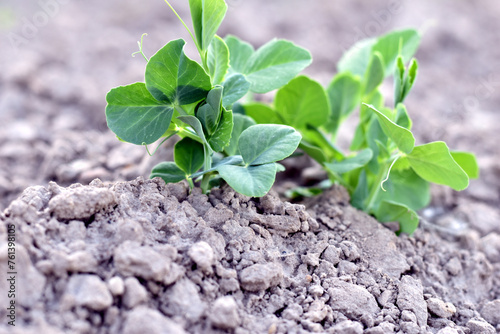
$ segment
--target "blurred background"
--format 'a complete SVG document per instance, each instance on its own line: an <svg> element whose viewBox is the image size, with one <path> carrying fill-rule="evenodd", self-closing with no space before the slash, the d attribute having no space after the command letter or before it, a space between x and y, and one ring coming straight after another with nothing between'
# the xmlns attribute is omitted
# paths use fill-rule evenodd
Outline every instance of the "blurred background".
<svg viewBox="0 0 500 334"><path fill-rule="evenodd" d="M170 40L182 37L189 43L187 55L196 58L193 45L186 31L165 3L160 0L133 1L129 0L88 1L68 0L1 0L0 10L0 211L27 186L46 185L50 180L66 185L76 182L85 184L98 177L105 181L129 180L141 175L147 177L151 167L169 155L169 148L162 149L151 159L143 148L119 142L107 128L104 113L106 93L113 87L143 80L145 61L141 56L132 57L142 33L149 34L144 39L144 51L149 57ZM457 196L486 204L491 208L497 208L500 201L500 94L500 2L493 0L428 0L422 1L398 0L317 0L309 1L287 0L227 0L229 9L218 35L234 34L257 47L274 38L286 38L311 51L314 62L305 72L326 86L336 72L336 64L343 52L358 40L382 34L396 28L414 27L423 30L423 39L417 55L420 67L416 85L406 102L414 124L417 143L444 139L453 149L474 151L478 156L482 175L466 192L457 195L441 188L436 189L437 200L452 206ZM171 0L172 5L190 26L190 17L187 0ZM343 134L344 142L352 135L347 127ZM388 95L392 96L392 87L388 85Z"/></svg>

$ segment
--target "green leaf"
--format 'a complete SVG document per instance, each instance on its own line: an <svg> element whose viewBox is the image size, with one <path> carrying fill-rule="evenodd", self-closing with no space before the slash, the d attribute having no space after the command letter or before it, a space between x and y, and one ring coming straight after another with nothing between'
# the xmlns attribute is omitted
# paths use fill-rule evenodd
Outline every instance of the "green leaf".
<svg viewBox="0 0 500 334"><path fill-rule="evenodd" d="M410 90L413 86L418 72L418 63L416 59L412 59L409 66L408 73L408 78L407 83L408 87L405 87L405 88L406 96Z"/></svg>
<svg viewBox="0 0 500 334"><path fill-rule="evenodd" d="M185 137L176 143L174 147L174 160L177 166L185 172L188 176L193 174L197 172L203 165L204 159L204 153L203 144L200 143L188 137Z"/></svg>
<svg viewBox="0 0 500 334"><path fill-rule="evenodd" d="M413 151L407 155L408 162L415 172L422 178L430 182L446 185L458 191L465 189L468 185L468 181L469 179L466 172L455 162L447 146L444 142L439 141L413 147Z"/></svg>
<svg viewBox="0 0 500 334"><path fill-rule="evenodd" d="M285 86L278 90L275 100L275 108L278 113L285 122L285 124L292 126L297 129L306 128L307 125L312 125L318 127L325 124L328 118L330 107L326 94L323 88L319 83L304 76L300 76L293 79Z"/></svg>
<svg viewBox="0 0 500 334"><path fill-rule="evenodd" d="M189 0L189 2L193 25L197 42L200 49L204 51L207 50L223 19L227 10L227 6L224 0Z"/></svg>
<svg viewBox="0 0 500 334"><path fill-rule="evenodd" d="M349 72L353 74L359 76L363 78L369 63L371 55L371 50L376 41L377 40L373 38L362 40L353 45L347 52L345 52L338 64L337 68L339 72Z"/></svg>
<svg viewBox="0 0 500 334"><path fill-rule="evenodd" d="M181 169L173 162L162 162L154 167L151 173L150 178L159 177L163 179L167 183L175 183L184 180L186 176L185 172Z"/></svg>
<svg viewBox="0 0 500 334"><path fill-rule="evenodd" d="M199 64L184 55L183 47L186 41L179 39L170 42L151 57L146 67L145 79L147 88L154 98L166 104L185 105L197 102L205 98L208 92L212 88L210 78L204 70Z"/></svg>
<svg viewBox="0 0 500 334"><path fill-rule="evenodd" d="M245 73L245 69L247 65L249 59L254 52L254 48L248 43L243 41L234 36L230 35L225 38L226 45L228 46L230 57L230 73Z"/></svg>
<svg viewBox="0 0 500 334"><path fill-rule="evenodd" d="M392 201L382 201L375 215L378 220L382 222L390 222L395 221L399 222L400 228L397 234L404 233L412 235L418 226L419 220L418 216L415 211L402 204Z"/></svg>
<svg viewBox="0 0 500 334"><path fill-rule="evenodd" d="M205 136L203 129L203 127L199 119L194 116L188 115L184 116L179 116L176 118L188 125L191 126L198 136L202 139L203 143L204 143L209 146L208 142Z"/></svg>
<svg viewBox="0 0 500 334"><path fill-rule="evenodd" d="M396 105L404 101L406 97L409 93L415 81L418 70L418 62L413 58L407 71L405 67L401 55L397 59L397 63L394 83L395 87L395 95L394 100Z"/></svg>
<svg viewBox="0 0 500 334"><path fill-rule="evenodd" d="M330 105L329 119L325 127L330 133L334 134L336 133L341 122L348 116L349 116L359 103L361 98L361 83L358 77L355 76L349 72L345 72L336 75L326 90Z"/></svg>
<svg viewBox="0 0 500 334"><path fill-rule="evenodd" d="M397 59L400 54L406 64L414 55L420 43L420 35L417 30L411 29L406 30L394 31L378 38L377 42L373 45L372 52L380 52L383 58L385 66L385 75L386 77L393 74L395 69Z"/></svg>
<svg viewBox="0 0 500 334"><path fill-rule="evenodd" d="M229 145L225 147L225 152L230 156L234 155L239 154L238 148L238 144L239 138L242 132L249 127L256 124L254 120L250 117L243 115L237 114L233 114L233 127L230 140Z"/></svg>
<svg viewBox="0 0 500 334"><path fill-rule="evenodd" d="M365 208L364 204L369 195L368 183L365 169L362 169L360 175L359 173L358 182L354 191L352 194L351 199L351 204L352 206L361 210L365 210Z"/></svg>
<svg viewBox="0 0 500 334"><path fill-rule="evenodd" d="M256 103L249 103L244 105L245 114L249 116L254 119L257 124L282 124L285 122L281 118L277 112L267 105L260 103L254 102Z"/></svg>
<svg viewBox="0 0 500 334"><path fill-rule="evenodd" d="M224 41L219 36L215 36L210 45L208 49L207 58L207 64L211 78L212 78L212 84L214 85L222 83L227 72L229 68L229 50L227 46Z"/></svg>
<svg viewBox="0 0 500 334"><path fill-rule="evenodd" d="M431 197L430 192L430 187L429 183L421 178L410 168L402 170L398 170L393 168L387 181L383 184L385 191L379 193L378 201L385 201L397 200L397 202L405 205L415 211L419 210L427 206L430 202Z"/></svg>
<svg viewBox="0 0 500 334"><path fill-rule="evenodd" d="M248 165L259 165L279 161L289 156L295 151L301 140L301 136L296 130L291 127L283 125L267 124L259 124L250 127L243 131L239 139L238 146L244 161Z"/></svg>
<svg viewBox="0 0 500 334"><path fill-rule="evenodd" d="M220 152L229 144L233 127L233 112L223 109L220 121L216 130L209 138L208 141L210 145L215 152Z"/></svg>
<svg viewBox="0 0 500 334"><path fill-rule="evenodd" d="M242 166L224 165L217 168L220 176L237 192L246 196L255 197L261 197L268 193L274 183L276 172L276 164L273 163L263 164L263 165L243 167Z"/></svg>
<svg viewBox="0 0 500 334"><path fill-rule="evenodd" d="M332 163L324 163L324 166L329 170L335 173L343 174L364 166L372 159L373 153L371 149L367 148L359 152L356 156L340 161Z"/></svg>
<svg viewBox="0 0 500 334"><path fill-rule="evenodd" d="M222 86L216 86L209 92L205 104L197 109L196 116L204 127L209 135L216 131L220 118L222 112L221 109L222 100L223 88Z"/></svg>
<svg viewBox="0 0 500 334"><path fill-rule="evenodd" d="M147 144L151 144L160 138L167 130L170 124L174 110L172 106L163 104L155 99L146 88L145 83L135 83L127 86L122 86L112 89L107 95L106 117L108 126L121 140L138 145Z"/></svg>
<svg viewBox="0 0 500 334"><path fill-rule="evenodd" d="M250 86L250 82L248 82L242 74L230 74L222 84L224 88L223 95L223 99L222 103L225 108L230 109L231 106L240 99L245 96L245 95L249 90Z"/></svg>
<svg viewBox="0 0 500 334"><path fill-rule="evenodd" d="M404 99L403 95L405 79L405 73L406 69L404 65L403 60L401 56L399 56L396 62L396 66L394 78L394 105L401 103Z"/></svg>
<svg viewBox="0 0 500 334"><path fill-rule="evenodd" d="M378 52L374 52L371 57L370 63L369 63L367 71L364 77L364 94L367 95L371 94L374 90L378 88L383 81L385 77L384 69L385 69L384 65L384 61L381 54Z"/></svg>
<svg viewBox="0 0 500 334"><path fill-rule="evenodd" d="M327 161L327 158L321 148L313 144L309 143L303 139L299 145L299 148L305 152L309 156L320 164L322 164Z"/></svg>
<svg viewBox="0 0 500 334"><path fill-rule="evenodd" d="M207 173L209 173L217 170L220 166L227 165L239 165L243 164L243 160L241 156L239 155L230 156L218 161L216 159L214 154L214 156L213 163L211 168L206 170L203 170L192 175L193 180L194 179Z"/></svg>
<svg viewBox="0 0 500 334"><path fill-rule="evenodd" d="M406 108L404 104L400 103L399 103L396 108L396 117L395 122L396 124L409 130L411 130L412 126L412 122L410 118Z"/></svg>
<svg viewBox="0 0 500 334"><path fill-rule="evenodd" d="M344 155L339 148L335 146L325 134L316 127L308 125L306 129L300 131L303 136L304 140L308 141L308 142L321 148L326 157L328 161L333 159L340 160L344 159Z"/></svg>
<svg viewBox="0 0 500 334"><path fill-rule="evenodd" d="M477 179L479 176L479 167L475 156L471 153L467 152L455 151L450 152L455 161L467 174L470 179Z"/></svg>
<svg viewBox="0 0 500 334"><path fill-rule="evenodd" d="M365 105L369 108L377 115L380 125L384 133L395 142L398 148L403 152L407 154L411 152L415 144L415 139L410 131L405 128L400 126L393 122L385 115L370 105Z"/></svg>
<svg viewBox="0 0 500 334"><path fill-rule="evenodd" d="M283 40L273 40L260 48L254 53L250 57L243 73L251 84L250 90L256 93L265 93L281 87L286 84L312 62L312 58L309 51L297 46L291 42Z"/></svg>

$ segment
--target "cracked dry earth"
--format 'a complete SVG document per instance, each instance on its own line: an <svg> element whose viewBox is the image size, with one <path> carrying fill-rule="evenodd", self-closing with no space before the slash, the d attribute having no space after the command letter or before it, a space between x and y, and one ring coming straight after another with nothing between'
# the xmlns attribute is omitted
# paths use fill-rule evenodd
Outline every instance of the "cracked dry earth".
<svg viewBox="0 0 500 334"><path fill-rule="evenodd" d="M259 200L243 196L226 187L214 190L207 197L196 188L191 193L184 183L165 185L161 179L138 179L128 182L104 183L97 179L88 186L76 184L64 189L53 182L47 187L37 186L29 188L0 215L1 274L6 272L6 235L9 224L15 225L17 239L18 303L16 328L0 327L0 333L149 333L249 333L368 333L372 334L395 333L496 333L500 327L500 236L493 232L483 237L468 230L461 234L441 236L434 230L420 228L413 237L397 237L390 229L350 206L348 195L342 187L334 187L304 205L282 202L274 191ZM0 290L5 291L6 280L1 279ZM7 312L2 307L0 315L4 320ZM4 306L6 296L1 294L0 301Z"/></svg>

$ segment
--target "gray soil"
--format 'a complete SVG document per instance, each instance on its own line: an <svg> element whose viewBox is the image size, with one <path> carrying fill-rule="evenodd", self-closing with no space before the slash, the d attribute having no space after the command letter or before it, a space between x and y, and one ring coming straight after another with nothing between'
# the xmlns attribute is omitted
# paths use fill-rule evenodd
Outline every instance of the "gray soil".
<svg viewBox="0 0 500 334"><path fill-rule="evenodd" d="M458 1L319 1L274 0L232 1L220 34L233 33L257 46L274 37L287 38L311 50L315 63L305 72L326 85L342 52L360 37L376 35L397 27L427 27L418 55L420 74L413 92L407 102L419 143L444 139L452 148L476 152L482 172L466 192L456 193L441 187L433 188L434 199L430 207L422 212L422 223L415 235L396 237L391 224L385 226L351 207L345 190L336 186L318 197L294 205L279 198L278 194L291 186L315 181L320 174L306 159L286 161L287 171L272 192L259 200L242 196L225 187L204 196L196 187L191 193L185 184L166 185L160 180L144 180L153 164L171 157L171 144L161 148L154 157L148 157L143 148L119 142L106 128L104 116L105 92L115 86L142 80L145 62L141 57L129 58L141 33L148 32L144 45L148 56L171 39L188 36L162 1L73 1L52 0L52 12L37 2L21 0L0 5L0 32L2 36L0 62L0 241L0 333L441 333L500 333L500 152L498 148L500 68L500 4L494 0ZM13 224L16 238L16 327L8 326L7 235ZM50 13L31 33L25 23L41 18L44 9ZM186 1L172 1L187 20ZM340 138L345 143L352 135L349 123ZM12 33L26 39L21 45L12 45Z"/></svg>

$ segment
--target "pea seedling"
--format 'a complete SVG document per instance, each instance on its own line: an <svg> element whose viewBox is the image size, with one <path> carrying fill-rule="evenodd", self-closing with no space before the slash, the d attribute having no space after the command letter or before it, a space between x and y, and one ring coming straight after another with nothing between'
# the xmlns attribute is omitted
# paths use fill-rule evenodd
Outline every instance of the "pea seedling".
<svg viewBox="0 0 500 334"><path fill-rule="evenodd" d="M419 64L412 58L420 42L420 36L417 31L410 29L392 32L382 37L360 41L345 54L338 64L339 72L326 88L308 77L298 76L278 90L273 104L248 103L243 106L247 114L259 123L289 124L302 133L300 148L325 168L331 182L341 183L351 194L352 205L374 215L380 222L399 221L401 232L412 234L420 221L416 212L430 203L430 182L446 185L456 190L463 190L468 186L469 178L478 178L478 167L474 155L464 152L450 151L446 144L440 141L415 146L415 139L411 131L412 121L403 102L414 84ZM341 151L334 143L339 127L358 106L360 111L359 122L350 147L350 154ZM394 74L394 87L393 108L386 107L380 87L385 78ZM318 192L300 189L301 193Z"/></svg>
<svg viewBox="0 0 500 334"><path fill-rule="evenodd" d="M193 61L184 54L185 40L172 40L149 59L142 53L142 37L139 51L147 61L144 83L137 83L112 89L107 96L106 116L109 127L120 140L139 145L146 145L178 135L181 139L174 146L174 161L161 163L153 168L151 177L159 176L167 182L178 182L186 179L192 185L198 180L204 192L223 180L238 192L248 196L264 196L273 185L276 173L284 168L277 162L291 155L298 147L323 166L329 176L329 182L343 184L351 194L352 205L373 215L383 222L398 220L401 232L412 234L420 221L416 212L430 203L430 182L449 186L457 191L468 187L469 179L478 177L478 167L474 155L466 152L451 151L445 143L440 141L417 145L411 129L412 122L403 103L416 79L419 64L412 58L420 42L420 33L411 29L392 32L381 37L360 41L343 56L338 65L338 73L326 88L306 76L296 76L313 61L308 51L285 40L273 40L256 50L249 44L234 36L223 39L215 35L228 9L224 0L189 0L194 32L190 30L169 3L165 1L189 32L199 54L200 62ZM359 124L354 134L349 153L344 152L334 144L340 125L359 107ZM393 107L387 107L380 86L392 74L394 78ZM277 89L273 104L241 101L250 95L269 92ZM317 194L321 189L301 189L302 193Z"/></svg>
<svg viewBox="0 0 500 334"><path fill-rule="evenodd" d="M178 135L181 139L174 146L174 162L163 162L153 168L151 177L159 176L167 182L177 182L186 179L192 184L199 179L203 190L208 191L221 178L237 191L248 196L264 196L274 183L276 173L284 168L276 162L290 156L300 143L301 134L292 127L285 125L257 125L250 117L232 112L232 106L249 92L264 93L277 89L286 84L311 62L311 56L309 52L285 40L273 40L255 51L250 45L231 37L222 40L216 33L227 11L225 0L189 0L194 34L166 0L166 2L189 32L200 56L200 62L193 61L184 54L185 41L181 39L170 41L148 60L142 51L142 41L139 52L146 58L145 81L112 89L107 95L106 115L108 126L120 140L138 145L146 145ZM233 48L239 51L232 53Z"/></svg>

